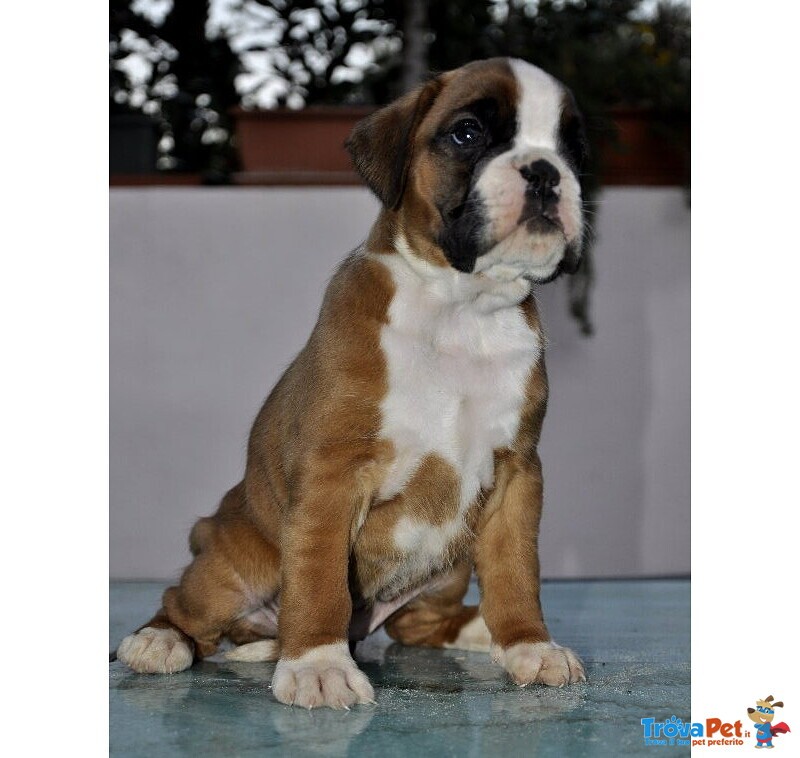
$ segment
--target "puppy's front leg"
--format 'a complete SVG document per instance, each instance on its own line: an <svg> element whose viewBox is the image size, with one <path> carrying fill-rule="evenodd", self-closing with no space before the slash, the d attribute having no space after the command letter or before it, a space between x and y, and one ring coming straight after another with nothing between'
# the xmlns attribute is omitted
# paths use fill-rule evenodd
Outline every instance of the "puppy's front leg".
<svg viewBox="0 0 800 758"><path fill-rule="evenodd" d="M350 529L354 512L356 487L347 482L332 483L318 476L304 484L303 492L284 522L281 541L282 561L282 579L279 624L281 654L272 681L273 694L281 702L309 708L318 707L347 708L356 703L368 703L374 701L374 692L367 678L357 667L348 649L348 631L352 609L348 583Z"/></svg>
<svg viewBox="0 0 800 758"><path fill-rule="evenodd" d="M524 686L533 682L557 686L586 679L581 662L570 649L561 647L552 641L543 618L539 596L540 580L538 550L538 535L542 501L542 483L540 460L535 454L528 460L510 452L498 465L495 490L487 503L477 535L475 557L481 589L481 611L492 637L492 655L509 673L517 684Z"/></svg>

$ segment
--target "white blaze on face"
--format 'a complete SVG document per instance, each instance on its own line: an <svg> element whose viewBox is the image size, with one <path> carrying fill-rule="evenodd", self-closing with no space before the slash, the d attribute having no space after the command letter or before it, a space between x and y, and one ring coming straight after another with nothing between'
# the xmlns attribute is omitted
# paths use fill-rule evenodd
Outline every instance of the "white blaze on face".
<svg viewBox="0 0 800 758"><path fill-rule="evenodd" d="M512 59L509 63L517 80L520 96L517 105L517 133L511 148L488 163L476 184L489 220L485 240L493 246L491 250L477 259L475 270L492 276L496 273L506 277L511 273L526 274L544 278L553 273L568 243L579 242L583 232L580 187L574 172L558 152L559 129L565 91L555 79L540 69L523 61ZM559 194L558 212L563 232L532 233L520 222L525 208L527 184L519 170L540 159L548 161L558 170L561 178L555 193Z"/></svg>
<svg viewBox="0 0 800 758"><path fill-rule="evenodd" d="M554 153L557 147L558 133L564 90L554 78L540 69L524 61L513 59L510 64L519 86L520 100L517 107L518 129L513 152L530 147L551 149Z"/></svg>

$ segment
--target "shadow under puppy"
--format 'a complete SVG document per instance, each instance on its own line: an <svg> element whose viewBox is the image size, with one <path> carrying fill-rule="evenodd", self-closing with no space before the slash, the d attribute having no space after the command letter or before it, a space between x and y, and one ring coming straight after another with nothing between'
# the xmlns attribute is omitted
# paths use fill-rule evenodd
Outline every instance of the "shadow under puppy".
<svg viewBox="0 0 800 758"><path fill-rule="evenodd" d="M365 243L346 259L331 280L311 338L269 395L251 430L244 480L226 494L215 515L198 520L189 537L194 558L177 585L166 590L158 615L119 645L118 658L137 672L170 673L214 653L223 637L239 646L227 655L238 660L277 660L272 691L282 703L339 708L374 700L372 687L351 656L348 644L385 623L388 634L400 643L490 652L520 686L535 682L558 686L586 679L579 658L551 640L540 609L537 543L542 501L542 474L537 448L547 397L543 334L531 287L577 267L584 230L579 174L586 154L581 119L569 90L543 71L517 59L490 59L444 73L357 124L347 143L356 168L384 206ZM462 605L474 565L481 588L480 608Z"/></svg>

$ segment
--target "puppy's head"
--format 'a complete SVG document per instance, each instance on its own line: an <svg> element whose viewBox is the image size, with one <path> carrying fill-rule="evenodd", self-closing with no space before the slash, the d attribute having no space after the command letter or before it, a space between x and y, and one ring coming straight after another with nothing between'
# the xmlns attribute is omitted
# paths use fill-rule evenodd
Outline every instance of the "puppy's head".
<svg viewBox="0 0 800 758"><path fill-rule="evenodd" d="M439 76L357 124L347 143L357 170L396 220L396 226L406 238L409 250L435 264L502 279L523 276L534 281L547 281L563 271L574 272L579 262L584 226L579 176L587 154L581 118L570 91L542 70L517 59L493 59L476 62Z"/></svg>

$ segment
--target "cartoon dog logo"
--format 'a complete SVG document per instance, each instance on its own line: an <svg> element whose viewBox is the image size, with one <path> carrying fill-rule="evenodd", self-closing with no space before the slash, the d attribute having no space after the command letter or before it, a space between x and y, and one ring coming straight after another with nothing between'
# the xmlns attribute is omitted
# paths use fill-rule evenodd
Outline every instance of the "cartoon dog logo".
<svg viewBox="0 0 800 758"><path fill-rule="evenodd" d="M775 698L771 695L764 700L756 700L756 708L747 708L749 718L755 723L757 741L756 748L773 748L772 740L774 736L790 732L789 726L783 722L772 724L775 714L775 708L784 706L783 701L773 702Z"/></svg>

